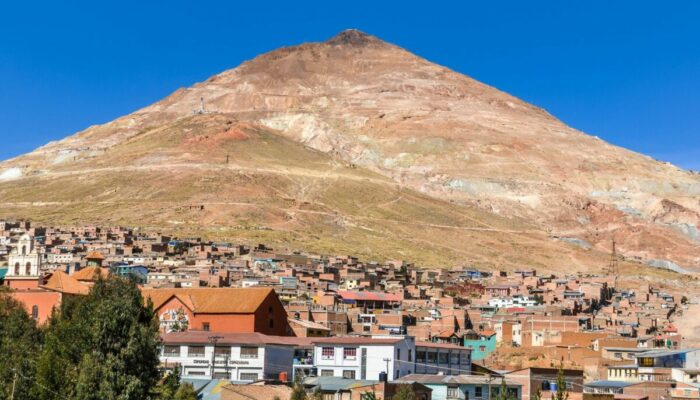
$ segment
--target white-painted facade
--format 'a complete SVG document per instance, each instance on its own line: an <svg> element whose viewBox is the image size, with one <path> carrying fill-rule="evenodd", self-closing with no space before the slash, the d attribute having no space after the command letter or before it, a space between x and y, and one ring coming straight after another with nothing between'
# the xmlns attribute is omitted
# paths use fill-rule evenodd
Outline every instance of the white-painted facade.
<svg viewBox="0 0 700 400"><path fill-rule="evenodd" d="M256 344L216 345L216 356L213 359L214 348L212 344L201 344L195 343L170 345L166 343L161 352L160 362L170 368L179 365L182 377L193 378L212 379L212 360L214 360L213 378L244 382L250 382L265 379L278 379L281 372L286 372L291 378L294 353L294 347L288 345Z"/></svg>
<svg viewBox="0 0 700 400"><path fill-rule="evenodd" d="M388 344L379 339L375 343L371 343L371 339L364 342L350 340L346 343L342 343L342 338L338 338L334 343L314 343L314 362L319 376L331 376L358 379L379 380L380 372L387 372L388 381L390 381L415 372L415 343L413 337L405 337Z"/></svg>

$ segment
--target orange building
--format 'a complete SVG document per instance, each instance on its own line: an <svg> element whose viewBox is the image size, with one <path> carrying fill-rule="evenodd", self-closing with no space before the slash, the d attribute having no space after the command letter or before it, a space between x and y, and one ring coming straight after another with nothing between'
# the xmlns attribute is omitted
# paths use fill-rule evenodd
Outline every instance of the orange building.
<svg viewBox="0 0 700 400"><path fill-rule="evenodd" d="M225 333L249 333L256 332L268 335L283 336L291 336L292 332L287 321L287 314L274 289L267 287L256 287L254 288L240 288L142 289L144 299L150 299L157 314L163 331L198 330Z"/></svg>
<svg viewBox="0 0 700 400"><path fill-rule="evenodd" d="M25 309L36 322L39 325L46 323L50 317L54 309L59 307L65 295L69 296L88 295L90 288L86 285L81 283L64 272L56 270L44 283L43 278L36 277L33 281L25 279L20 281L22 285L16 285L17 281L11 281L9 286L13 288L10 293L13 298L22 304Z"/></svg>

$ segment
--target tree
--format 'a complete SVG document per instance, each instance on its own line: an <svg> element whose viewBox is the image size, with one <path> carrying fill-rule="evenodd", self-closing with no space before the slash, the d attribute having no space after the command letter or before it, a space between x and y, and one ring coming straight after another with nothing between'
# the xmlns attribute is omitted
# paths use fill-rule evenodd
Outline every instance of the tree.
<svg viewBox="0 0 700 400"><path fill-rule="evenodd" d="M375 392L373 391L371 392L366 392L362 394L361 399L364 400L377 400L377 397Z"/></svg>
<svg viewBox="0 0 700 400"><path fill-rule="evenodd" d="M534 395L532 395L531 400L541 400L542 396L542 393L540 388L538 387Z"/></svg>
<svg viewBox="0 0 700 400"><path fill-rule="evenodd" d="M500 387L498 391L496 396L496 400L513 400L508 391L508 388L504 377L503 379L502 377Z"/></svg>
<svg viewBox="0 0 700 400"><path fill-rule="evenodd" d="M395 394L393 398L393 400L416 400L416 396L412 389L410 385L406 384L404 384L399 386L399 388Z"/></svg>
<svg viewBox="0 0 700 400"><path fill-rule="evenodd" d="M149 399L160 377L158 348L160 344L157 320L150 304L146 305L134 281L117 277L96 281L88 296L65 298L60 308L51 318L46 333L45 345L37 363L37 382L42 400L65 398L80 400L112 399L116 400L137 399Z"/></svg>
<svg viewBox="0 0 700 400"><path fill-rule="evenodd" d="M34 381L36 370L36 355L39 351L42 340L42 335L35 322L27 313L21 304L12 298L6 289L0 288L0 398L10 399L14 384L14 399L35 399L37 395Z"/></svg>
<svg viewBox="0 0 700 400"><path fill-rule="evenodd" d="M569 394L566 388L566 382L563 367L561 363L557 373L557 389L553 400L568 400Z"/></svg>
<svg viewBox="0 0 700 400"><path fill-rule="evenodd" d="M290 400L307 400L307 394L305 389L302 383L300 378L297 378L290 396Z"/></svg>
<svg viewBox="0 0 700 400"><path fill-rule="evenodd" d="M188 383L182 383L179 387L174 397L174 400L197 400L197 394L192 384Z"/></svg>

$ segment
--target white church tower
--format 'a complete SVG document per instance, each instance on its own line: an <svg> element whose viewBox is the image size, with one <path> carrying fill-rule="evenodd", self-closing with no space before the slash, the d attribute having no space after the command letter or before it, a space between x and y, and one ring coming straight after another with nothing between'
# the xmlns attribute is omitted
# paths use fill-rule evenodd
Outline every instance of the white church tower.
<svg viewBox="0 0 700 400"><path fill-rule="evenodd" d="M26 232L19 239L16 245L10 252L8 263L8 270L6 275L6 279L35 279L39 277L40 271L40 255L35 246L33 238Z"/></svg>

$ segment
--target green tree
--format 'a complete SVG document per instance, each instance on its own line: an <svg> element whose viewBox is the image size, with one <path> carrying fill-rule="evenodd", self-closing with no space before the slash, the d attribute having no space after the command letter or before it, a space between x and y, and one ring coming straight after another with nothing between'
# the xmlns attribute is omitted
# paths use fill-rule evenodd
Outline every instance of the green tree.
<svg viewBox="0 0 700 400"><path fill-rule="evenodd" d="M181 383L174 397L174 400L197 400L197 394L192 384L188 383Z"/></svg>
<svg viewBox="0 0 700 400"><path fill-rule="evenodd" d="M416 396L412 389L410 385L406 384L402 384L404 385L400 385L398 389L393 398L393 400L416 400Z"/></svg>
<svg viewBox="0 0 700 400"><path fill-rule="evenodd" d="M39 351L42 340L42 335L35 322L27 313L21 304L16 301L11 297L6 289L0 288L0 398L7 399L11 397L14 388L14 399L35 399L37 395L34 383L36 371L36 355Z"/></svg>
<svg viewBox="0 0 700 400"><path fill-rule="evenodd" d="M146 305L134 281L116 277L97 281L87 296L66 298L59 309L52 317L46 332L45 344L37 365L37 384L42 400L67 398L79 400L113 399L118 400L151 398L152 391L160 378L158 349L160 342L157 320L150 304Z"/></svg>
<svg viewBox="0 0 700 400"><path fill-rule="evenodd" d="M161 382L156 389L156 392L159 400L173 400L181 385L180 380L180 374L179 367L176 366L173 372L167 373Z"/></svg>
<svg viewBox="0 0 700 400"><path fill-rule="evenodd" d="M361 399L364 400L377 400L377 397L375 392L373 391L371 392L366 392L362 394Z"/></svg>
<svg viewBox="0 0 700 400"><path fill-rule="evenodd" d="M305 389L302 383L300 378L297 378L290 396L290 400L307 400L307 394Z"/></svg>
<svg viewBox="0 0 700 400"><path fill-rule="evenodd" d="M563 367L561 363L557 373L557 390L554 397L554 400L568 400L569 394L566 390L566 382Z"/></svg>
<svg viewBox="0 0 700 400"><path fill-rule="evenodd" d="M501 383L496 395L496 400L513 400L509 393L505 378L501 378Z"/></svg>

